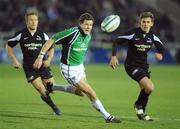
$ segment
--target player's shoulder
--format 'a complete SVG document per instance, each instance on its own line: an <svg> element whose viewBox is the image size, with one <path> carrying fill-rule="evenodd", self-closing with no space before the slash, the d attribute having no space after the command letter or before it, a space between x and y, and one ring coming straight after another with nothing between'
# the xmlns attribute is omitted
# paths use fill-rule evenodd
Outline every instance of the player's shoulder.
<svg viewBox="0 0 180 129"><path fill-rule="evenodd" d="M138 27L136 27L128 29L125 33L127 34L131 34L138 33L140 31Z"/></svg>
<svg viewBox="0 0 180 129"><path fill-rule="evenodd" d="M21 28L23 29L16 30L14 34L17 35L22 34L26 32L26 28Z"/></svg>
<svg viewBox="0 0 180 129"><path fill-rule="evenodd" d="M136 34L144 34L143 30L139 27L136 27L131 30L131 31L135 33Z"/></svg>
<svg viewBox="0 0 180 129"><path fill-rule="evenodd" d="M76 26L68 28L67 28L62 31L58 32L64 35L69 35L74 34L79 31L79 28Z"/></svg>
<svg viewBox="0 0 180 129"><path fill-rule="evenodd" d="M156 31L152 28L149 33L151 35L154 37L158 37L159 39L159 34L156 32L158 31Z"/></svg>
<svg viewBox="0 0 180 129"><path fill-rule="evenodd" d="M26 29L24 28L22 28L18 30L15 30L13 34L10 38L13 38L18 37L20 39L22 36L23 35L26 33Z"/></svg>
<svg viewBox="0 0 180 129"><path fill-rule="evenodd" d="M38 27L36 32L40 34L47 34L44 30Z"/></svg>
<svg viewBox="0 0 180 129"><path fill-rule="evenodd" d="M72 26L74 27L70 27L68 30L72 32L75 31L79 31L79 30L78 26Z"/></svg>

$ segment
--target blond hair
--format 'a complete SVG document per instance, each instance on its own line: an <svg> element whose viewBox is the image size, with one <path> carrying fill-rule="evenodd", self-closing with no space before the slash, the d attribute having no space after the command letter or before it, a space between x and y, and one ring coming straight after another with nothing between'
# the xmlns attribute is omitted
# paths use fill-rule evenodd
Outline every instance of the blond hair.
<svg viewBox="0 0 180 129"><path fill-rule="evenodd" d="M146 18L150 17L153 23L154 21L154 16L152 12L142 12L140 15L140 19Z"/></svg>
<svg viewBox="0 0 180 129"><path fill-rule="evenodd" d="M25 16L25 21L27 21L28 16L32 15L36 15L38 18L38 13L37 9L33 8L31 8L27 10Z"/></svg>

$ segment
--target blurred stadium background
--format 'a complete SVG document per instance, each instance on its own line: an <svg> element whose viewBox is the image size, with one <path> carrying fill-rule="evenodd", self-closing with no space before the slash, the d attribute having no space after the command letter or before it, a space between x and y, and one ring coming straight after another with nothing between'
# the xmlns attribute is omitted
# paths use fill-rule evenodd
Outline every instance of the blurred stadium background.
<svg viewBox="0 0 180 129"><path fill-rule="evenodd" d="M40 14L40 27L51 36L53 34L67 27L77 25L77 21L76 21L81 13L88 12L94 16L95 20L95 26L92 34L93 38L90 49L87 54L86 63L106 63L109 61L109 57L111 53L111 44L110 39L117 35L118 33L123 32L133 27L138 24L138 15L143 11L152 11L155 16L155 24L154 28L157 33L161 39L164 43L166 48L164 61L158 63L154 58L153 53L153 49L150 53L149 60L152 64L153 63L173 64L180 63L180 15L176 12L180 12L180 4L179 0L153 0L149 1L145 0L87 0L89 1L81 0L1 0L0 3L0 63L9 63L4 47L7 39L13 36L14 32L20 29L25 26L24 21L24 17L25 11L29 8L34 8L38 10ZM106 33L102 32L100 28L100 24L103 19L110 14L118 14L121 18L121 24L119 28L115 32L111 33ZM122 63L126 55L125 48L122 47L118 54L120 57ZM56 56L60 53L57 48L53 62L54 63L58 63L59 58ZM16 54L21 61L22 58L21 52L18 48L14 50Z"/></svg>

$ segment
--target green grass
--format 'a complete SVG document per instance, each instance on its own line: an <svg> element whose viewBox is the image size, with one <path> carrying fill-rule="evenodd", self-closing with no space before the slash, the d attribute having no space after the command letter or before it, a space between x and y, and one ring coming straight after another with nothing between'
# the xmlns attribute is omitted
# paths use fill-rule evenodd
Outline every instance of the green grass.
<svg viewBox="0 0 180 129"><path fill-rule="evenodd" d="M179 129L180 123L180 66L162 65L157 66L152 64L151 69L151 75L155 86L155 90L150 98L147 111L155 120L154 122L146 122L137 120L133 108L133 104L138 94L139 90L137 84L127 76L122 65L121 64L117 70L112 70L108 65L87 65L86 67L87 77L89 82L95 90L98 96L108 111L116 116L120 117L122 120L122 124L108 124L104 122L100 113L96 112L91 106L89 100L85 97L81 98L76 96L61 92L55 92L52 97L61 110L63 114L59 117L52 115L52 112L48 106L43 103L39 97L39 94L35 91L31 85L26 82L23 71L14 69L9 65L1 65L0 66L0 129ZM59 72L58 65L53 65L52 67L56 83L65 84L66 82Z"/></svg>

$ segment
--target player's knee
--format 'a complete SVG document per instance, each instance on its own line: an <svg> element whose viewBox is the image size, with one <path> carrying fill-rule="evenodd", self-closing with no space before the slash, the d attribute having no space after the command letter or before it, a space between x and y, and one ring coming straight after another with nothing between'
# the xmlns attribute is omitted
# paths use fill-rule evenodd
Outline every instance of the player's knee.
<svg viewBox="0 0 180 129"><path fill-rule="evenodd" d="M154 86L152 85L148 85L145 89L146 93L152 93L154 90Z"/></svg>

